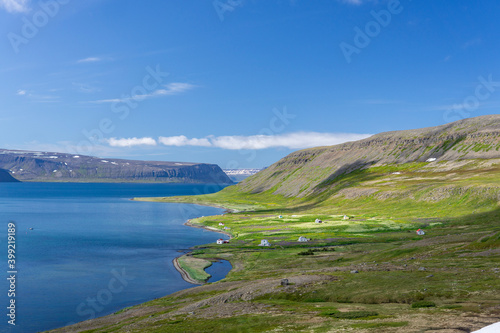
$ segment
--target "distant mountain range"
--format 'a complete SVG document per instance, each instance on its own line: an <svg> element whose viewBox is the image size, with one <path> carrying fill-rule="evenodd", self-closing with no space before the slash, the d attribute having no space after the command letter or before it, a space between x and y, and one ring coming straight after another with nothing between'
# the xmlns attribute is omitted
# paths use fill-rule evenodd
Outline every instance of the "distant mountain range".
<svg viewBox="0 0 500 333"><path fill-rule="evenodd" d="M117 159L107 159L88 156L59 153L11 150L0 149L0 182L11 181L71 182L151 182L174 183L203 183L232 184L233 182L222 170L219 166L212 164L178 162L144 161Z"/></svg>
<svg viewBox="0 0 500 333"><path fill-rule="evenodd" d="M226 169L222 170L229 176L229 178L235 182L239 182L249 177L250 176L255 174L262 170L263 169Z"/></svg>

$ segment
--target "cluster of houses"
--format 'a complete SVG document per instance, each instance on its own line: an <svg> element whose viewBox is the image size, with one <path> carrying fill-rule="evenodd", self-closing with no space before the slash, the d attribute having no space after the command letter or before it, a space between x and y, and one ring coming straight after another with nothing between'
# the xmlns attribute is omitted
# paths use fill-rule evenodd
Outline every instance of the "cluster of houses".
<svg viewBox="0 0 500 333"><path fill-rule="evenodd" d="M257 246L266 246L266 247L270 246L270 242L266 239L262 239L260 244ZM309 239L303 236L298 237L298 242L307 242L311 239ZM217 240L217 244L224 244L229 243L229 240L225 240L221 238ZM416 230L417 235L425 235L425 232L421 229ZM220 226L224 227L225 230L229 230L231 228L225 227L223 222L220 222L219 225ZM323 223L323 221L316 217L315 222L316 223ZM344 220L348 220L350 216L344 215L343 218ZM280 219L284 216L280 215L278 216Z"/></svg>

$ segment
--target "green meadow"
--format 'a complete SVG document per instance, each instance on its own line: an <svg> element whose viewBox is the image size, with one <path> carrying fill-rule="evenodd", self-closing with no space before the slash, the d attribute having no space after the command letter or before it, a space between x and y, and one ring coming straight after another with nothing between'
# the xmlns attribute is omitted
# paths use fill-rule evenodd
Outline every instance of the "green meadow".
<svg viewBox="0 0 500 333"><path fill-rule="evenodd" d="M417 162L398 166L392 165L359 170L337 178L316 194L302 197L284 197L269 191L258 194L241 192L238 186L229 187L219 193L201 196L137 199L167 202L184 202L220 206L231 210L227 214L193 219L191 224L218 229L231 234L232 238L228 244L219 245L214 242L193 247L192 257L209 261L218 258L229 260L234 267L224 280L185 290L79 326L83 332L213 332L219 330L235 332L424 332L445 329L468 330L478 329L500 320L500 218L499 197L500 171L497 164L471 171L476 160L467 165L447 171L443 166ZM195 276L197 271L184 261L183 266ZM259 246L262 239L269 240L270 246ZM416 229L423 229L426 235L416 235ZM298 242L300 236L307 238L308 242Z"/></svg>

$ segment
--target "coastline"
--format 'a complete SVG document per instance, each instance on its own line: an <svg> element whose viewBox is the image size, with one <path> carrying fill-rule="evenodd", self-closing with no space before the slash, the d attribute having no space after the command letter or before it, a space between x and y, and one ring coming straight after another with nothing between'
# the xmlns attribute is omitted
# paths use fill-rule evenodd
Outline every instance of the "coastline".
<svg viewBox="0 0 500 333"><path fill-rule="evenodd" d="M203 229L209 231L225 234L226 235L231 239L233 238L232 234L229 234L231 233L219 229L198 224L195 224L191 221L195 219L189 219L183 224L194 228L198 228ZM218 208L225 208L223 207L215 207Z"/></svg>
<svg viewBox="0 0 500 333"><path fill-rule="evenodd" d="M204 283L198 281L192 278L188 272L186 271L179 265L178 260L179 258L193 252L189 252L189 253L184 254L176 258L172 261L173 264L175 269L179 272L183 280L189 283L196 285L203 285ZM188 227L198 228L213 232L221 233L226 235L231 239L232 239L232 235L228 232L222 231L216 228L209 227L197 224L195 224L191 221L195 219L194 217L194 219L190 219L186 221L183 225L190 226ZM214 207L217 208L225 208L223 207ZM211 206L209 207L213 207L215 206Z"/></svg>
<svg viewBox="0 0 500 333"><path fill-rule="evenodd" d="M189 283L196 285L202 285L205 284L200 282L196 280L195 280L190 276L188 272L187 272L179 265L178 260L179 257L175 258L174 258L172 262L174 266L175 269L180 273L183 280Z"/></svg>

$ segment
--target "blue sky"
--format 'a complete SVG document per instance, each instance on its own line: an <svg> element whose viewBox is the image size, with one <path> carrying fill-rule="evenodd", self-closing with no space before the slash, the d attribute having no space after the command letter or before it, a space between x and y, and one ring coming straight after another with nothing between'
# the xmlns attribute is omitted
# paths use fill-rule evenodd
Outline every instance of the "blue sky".
<svg viewBox="0 0 500 333"><path fill-rule="evenodd" d="M297 149L359 139L379 132L439 125L463 118L496 113L500 104L500 20L500 3L492 0L477 2L461 0L425 1L369 0L217 0L213 1L157 0L142 1L136 0L0 0L0 148L67 152L105 157L218 163L223 168L265 167Z"/></svg>

